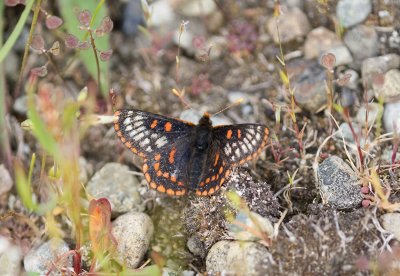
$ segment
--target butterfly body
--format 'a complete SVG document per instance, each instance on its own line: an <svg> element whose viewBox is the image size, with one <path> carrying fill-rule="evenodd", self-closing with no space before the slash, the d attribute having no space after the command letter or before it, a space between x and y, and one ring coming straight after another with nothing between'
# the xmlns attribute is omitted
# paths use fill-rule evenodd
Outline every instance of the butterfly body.
<svg viewBox="0 0 400 276"><path fill-rule="evenodd" d="M143 158L144 163L142 169L145 177L151 188L172 195L184 195L190 190L201 196L213 194L226 182L231 172L232 167L243 163L256 157L266 145L268 136L268 130L265 126L257 124L245 124L218 126L213 127L208 113L204 114L197 125L192 123L160 115L133 109L123 109L115 112L114 127L122 142L134 153Z"/></svg>

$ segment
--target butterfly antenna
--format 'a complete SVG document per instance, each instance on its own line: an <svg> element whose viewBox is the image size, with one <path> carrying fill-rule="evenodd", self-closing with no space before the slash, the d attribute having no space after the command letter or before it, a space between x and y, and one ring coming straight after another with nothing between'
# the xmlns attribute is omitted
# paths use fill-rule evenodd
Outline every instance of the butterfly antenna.
<svg viewBox="0 0 400 276"><path fill-rule="evenodd" d="M191 103L187 102L184 97L185 92L184 88L182 91L180 91L175 88L174 88L171 90L174 95L178 97L185 109L186 108L191 108Z"/></svg>
<svg viewBox="0 0 400 276"><path fill-rule="evenodd" d="M239 98L238 100L231 104L219 111L211 115L212 116L214 116L221 113L230 108L241 104L244 100L243 98Z"/></svg>

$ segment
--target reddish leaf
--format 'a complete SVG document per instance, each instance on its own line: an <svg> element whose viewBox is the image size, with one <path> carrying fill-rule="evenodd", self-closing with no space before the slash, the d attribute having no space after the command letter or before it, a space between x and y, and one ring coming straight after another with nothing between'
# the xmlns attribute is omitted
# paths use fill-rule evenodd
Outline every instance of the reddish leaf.
<svg viewBox="0 0 400 276"><path fill-rule="evenodd" d="M78 47L79 49L84 50L88 49L90 48L90 44L86 41L82 42L79 42Z"/></svg>
<svg viewBox="0 0 400 276"><path fill-rule="evenodd" d="M105 34L107 34L111 32L113 28L113 22L109 16L105 16L107 17L104 17L99 28L95 29L97 30L95 31L97 36L101 36Z"/></svg>
<svg viewBox="0 0 400 276"><path fill-rule="evenodd" d="M31 69L31 73L36 76L41 77L42 77L46 76L48 72L47 70L47 66L46 65L42 65L44 66L33 68Z"/></svg>
<svg viewBox="0 0 400 276"><path fill-rule="evenodd" d="M111 49L103 52L100 52L100 59L103 61L107 61L109 60L111 55L114 52Z"/></svg>
<svg viewBox="0 0 400 276"><path fill-rule="evenodd" d="M63 24L63 20L59 17L51 15L46 17L46 25L48 29L55 29L62 25Z"/></svg>
<svg viewBox="0 0 400 276"><path fill-rule="evenodd" d="M49 50L49 52L55 56L59 55L60 51L60 43L57 41L55 41L52 46Z"/></svg>
<svg viewBox="0 0 400 276"><path fill-rule="evenodd" d="M66 47L71 48L77 48L80 42L77 37L71 34L67 34L64 41L65 41L65 43Z"/></svg>
<svg viewBox="0 0 400 276"><path fill-rule="evenodd" d="M103 252L114 247L117 243L114 237L111 232L112 228L111 219L111 206L109 201L105 198L101 198L97 200L95 199L90 201L89 208L89 236L92 243L93 251L96 252Z"/></svg>
<svg viewBox="0 0 400 276"><path fill-rule="evenodd" d="M331 53L327 53L322 56L321 61L322 66L329 70L333 70L334 67L336 63L336 59L335 55Z"/></svg>
<svg viewBox="0 0 400 276"><path fill-rule="evenodd" d="M32 48L36 50L43 51L45 46L44 44L44 40L42 36L40 35L35 35L32 37L31 46L30 44L31 48Z"/></svg>
<svg viewBox="0 0 400 276"><path fill-rule="evenodd" d="M84 11L79 12L78 16L78 20L80 23L81 24L85 26L89 26L91 18L91 14L89 10L82 10Z"/></svg>

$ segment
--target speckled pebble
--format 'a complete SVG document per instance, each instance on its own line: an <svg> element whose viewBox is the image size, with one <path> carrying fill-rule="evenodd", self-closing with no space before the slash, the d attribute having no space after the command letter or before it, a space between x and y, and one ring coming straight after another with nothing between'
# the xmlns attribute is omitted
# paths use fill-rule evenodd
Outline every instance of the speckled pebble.
<svg viewBox="0 0 400 276"><path fill-rule="evenodd" d="M381 216L382 222L384 229L392 233L399 242L400 240L400 213L386 213Z"/></svg>
<svg viewBox="0 0 400 276"><path fill-rule="evenodd" d="M337 5L336 9L336 13L339 20L343 27L347 28L358 24L364 21L371 12L372 8L371 1L369 0L340 0Z"/></svg>
<svg viewBox="0 0 400 276"><path fill-rule="evenodd" d="M377 85L373 84L373 88L375 93L375 97L378 99L382 99L385 102L391 102L400 100L400 71L396 69L391 69L393 70L390 70L384 74L384 81L382 85Z"/></svg>
<svg viewBox="0 0 400 276"><path fill-rule="evenodd" d="M344 209L357 207L361 206L361 202L363 199L360 183L356 174L346 162L336 156L331 156L322 162L319 166L317 172L320 191L323 202L328 204L337 209Z"/></svg>
<svg viewBox="0 0 400 276"><path fill-rule="evenodd" d="M24 261L24 267L27 272L35 272L41 275L62 275L62 274L59 268L72 269L72 257L64 258L59 258L70 250L67 244L62 240L54 238L43 244L37 248L33 249L25 256ZM57 261L57 267L52 265ZM50 268L51 268L51 273L49 274L48 273Z"/></svg>
<svg viewBox="0 0 400 276"><path fill-rule="evenodd" d="M154 227L150 217L146 214L138 212L130 212L118 217L113 223L112 233L117 241L118 243L117 249L120 261L128 266L128 267L133 269L138 267L144 255L147 251L154 231Z"/></svg>
<svg viewBox="0 0 400 276"><path fill-rule="evenodd" d="M21 250L18 246L12 245L8 239L4 237L0 236L0 275L5 276L9 276L20 275L21 264L22 254Z"/></svg>
<svg viewBox="0 0 400 276"><path fill-rule="evenodd" d="M232 241L222 240L212 246L206 258L206 268L207 272L213 275L219 272L223 275L267 275L267 265L266 258L269 253L265 247L258 243L254 242Z"/></svg>
<svg viewBox="0 0 400 276"><path fill-rule="evenodd" d="M90 180L87 186L87 192L96 198L105 197L110 201L112 209L113 215L114 216L118 214L127 212L133 209L138 209L141 202L141 199L138 190L140 184L136 177L130 172L128 166L117 163L108 163L101 168Z"/></svg>

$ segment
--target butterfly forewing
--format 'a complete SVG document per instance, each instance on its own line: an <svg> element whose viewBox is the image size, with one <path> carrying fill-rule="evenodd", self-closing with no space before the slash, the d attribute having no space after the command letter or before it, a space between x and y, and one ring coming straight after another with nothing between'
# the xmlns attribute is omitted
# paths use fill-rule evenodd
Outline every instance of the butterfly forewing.
<svg viewBox="0 0 400 276"><path fill-rule="evenodd" d="M190 134L190 130L195 126L193 124L151 113L130 109L116 111L114 115L114 127L121 141L134 153L144 158L148 156L154 155L164 148L170 146L178 140L183 139Z"/></svg>
<svg viewBox="0 0 400 276"><path fill-rule="evenodd" d="M239 124L235 125L218 126L213 128L213 141L218 144L218 147L221 155L225 162L233 166L238 165L255 158L260 154L262 149L266 146L269 132L267 126L256 124Z"/></svg>

